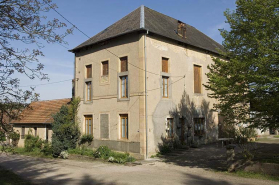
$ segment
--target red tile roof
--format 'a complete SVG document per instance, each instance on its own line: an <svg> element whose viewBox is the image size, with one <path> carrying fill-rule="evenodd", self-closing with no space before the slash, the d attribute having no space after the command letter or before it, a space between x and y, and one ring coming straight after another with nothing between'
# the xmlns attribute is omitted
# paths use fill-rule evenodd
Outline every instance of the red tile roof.
<svg viewBox="0 0 279 185"><path fill-rule="evenodd" d="M61 99L53 100L41 101L33 102L27 107L29 108L24 109L20 116L21 117L17 120L14 120L10 122L13 124L22 124L39 123L44 124L48 123L49 124L53 122L53 120L52 115L58 112L61 107L70 103L71 99L69 98L65 99Z"/></svg>

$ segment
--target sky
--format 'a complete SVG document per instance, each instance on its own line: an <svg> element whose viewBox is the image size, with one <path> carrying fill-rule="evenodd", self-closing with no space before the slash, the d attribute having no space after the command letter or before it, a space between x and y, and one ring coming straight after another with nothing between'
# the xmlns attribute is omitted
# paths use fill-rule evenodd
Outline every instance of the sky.
<svg viewBox="0 0 279 185"><path fill-rule="evenodd" d="M91 37L98 33L139 7L143 5L164 14L186 23L196 28L222 45L223 40L218 29L229 29L229 25L225 23L226 19L223 13L226 9L235 10L235 0L150 0L52 0L58 6L57 11L74 24L87 35ZM65 48L58 44L45 44L43 49L44 57L39 57L39 61L45 65L44 73L48 74L49 81L45 80L42 81L37 79L31 80L22 75L19 76L20 80L20 87L23 89L29 89L31 85L35 88L35 92L40 94L39 100L46 100L67 98L71 98L71 90L72 86L71 79L73 79L74 69L74 54L70 52ZM77 30L74 30L73 34L66 37L65 40L69 44L65 46L71 49L75 47L88 39L88 38ZM46 14L50 19L57 18L61 21L67 23L70 29L71 26L59 15L55 11L51 10Z"/></svg>

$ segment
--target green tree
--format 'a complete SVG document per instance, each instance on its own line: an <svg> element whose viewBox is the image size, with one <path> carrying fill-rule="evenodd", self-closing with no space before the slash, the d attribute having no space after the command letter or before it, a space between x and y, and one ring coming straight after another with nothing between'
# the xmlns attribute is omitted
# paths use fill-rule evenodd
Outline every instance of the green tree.
<svg viewBox="0 0 279 185"><path fill-rule="evenodd" d="M265 129L270 127L275 128L279 128L279 95L278 91L279 85L279 0L237 0L236 3L237 6L235 11L226 10L224 13L230 26L230 30L220 29L221 34L224 39L223 43L224 49L223 54L224 58L213 58L214 62L208 67L210 71L207 75L210 81L204 86L213 92L208 95L219 100L215 107L216 110L220 110L225 117L225 122L237 124L240 123L249 123L250 126Z"/></svg>
<svg viewBox="0 0 279 185"><path fill-rule="evenodd" d="M61 22L57 19L49 19L47 15L51 9L57 8L57 6L51 2L53 0L0 0L0 131L6 135L12 132L12 127L8 124L9 120L18 118L18 115L22 109L26 107L26 101L30 101L37 100L38 94L34 93L34 89L23 90L19 87L20 83L19 75L24 75L32 79L37 78L42 80L44 79L48 79L47 74L43 73L44 65L37 58L43 55L42 49L45 43L65 43L64 37L72 32L73 28L69 29L66 29L66 24Z"/></svg>
<svg viewBox="0 0 279 185"><path fill-rule="evenodd" d="M57 114L53 115L54 122L52 124L52 128L53 132L52 137L52 143L53 153L54 157L58 157L62 151L67 151L65 150L76 148L80 135L79 125L79 121L77 116L78 106L79 108L80 99L76 98L72 100L70 105L66 105L62 106L60 110Z"/></svg>

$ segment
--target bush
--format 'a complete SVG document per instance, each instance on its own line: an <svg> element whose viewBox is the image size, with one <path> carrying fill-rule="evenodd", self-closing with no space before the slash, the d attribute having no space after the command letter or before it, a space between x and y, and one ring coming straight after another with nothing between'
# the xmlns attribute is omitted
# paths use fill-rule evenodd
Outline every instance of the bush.
<svg viewBox="0 0 279 185"><path fill-rule="evenodd" d="M66 151L62 151L60 154L60 157L64 159L68 159L69 155L70 154Z"/></svg>
<svg viewBox="0 0 279 185"><path fill-rule="evenodd" d="M25 136L24 144L24 148L26 152L32 152L38 149L39 150L41 150L43 143L42 138L41 140L38 136L34 136L29 133Z"/></svg>
<svg viewBox="0 0 279 185"><path fill-rule="evenodd" d="M80 136L80 132L77 120L78 120L77 116L77 112L80 100L78 99L73 99L70 105L68 106L62 106L60 110L57 114L53 115L53 119L54 119L52 126L53 133L52 138L52 143L53 155L54 157L58 157L62 151L67 151L68 149L72 149L76 148Z"/></svg>
<svg viewBox="0 0 279 185"><path fill-rule="evenodd" d="M108 160L109 162L118 163L134 162L136 160L128 153L123 153L111 151L107 146L101 146L94 152L93 156L96 158L101 158L105 160Z"/></svg>
<svg viewBox="0 0 279 185"><path fill-rule="evenodd" d="M79 143L79 145L82 145L87 144L87 146L90 146L93 140L93 136L89 134L85 134L81 136Z"/></svg>
<svg viewBox="0 0 279 185"><path fill-rule="evenodd" d="M162 143L160 143L159 142L158 147L160 154L164 154L169 153L173 150L180 148L182 148L182 146L181 141L180 141L178 136L175 134L173 138L166 138L162 135L161 137Z"/></svg>
<svg viewBox="0 0 279 185"><path fill-rule="evenodd" d="M94 152L93 156L96 158L108 159L110 156L111 150L106 146L101 146Z"/></svg>
<svg viewBox="0 0 279 185"><path fill-rule="evenodd" d="M45 142L43 145L43 147L41 151L45 156L53 155L52 154L53 150L51 145L52 144L46 141Z"/></svg>
<svg viewBox="0 0 279 185"><path fill-rule="evenodd" d="M12 144L13 146L17 146L20 138L20 134L17 132L12 132L9 134L9 138L12 139Z"/></svg>

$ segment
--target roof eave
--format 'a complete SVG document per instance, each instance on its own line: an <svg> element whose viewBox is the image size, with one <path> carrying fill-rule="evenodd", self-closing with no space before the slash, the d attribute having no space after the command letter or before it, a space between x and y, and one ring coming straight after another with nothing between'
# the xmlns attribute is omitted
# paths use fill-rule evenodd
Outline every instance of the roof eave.
<svg viewBox="0 0 279 185"><path fill-rule="evenodd" d="M119 34L115 36L109 37L105 39L103 39L99 41L85 45L80 47L74 48L70 50L67 51L74 53L78 50L83 49L83 48L91 46L105 41L112 39L128 34L141 31L147 31L147 29L143 28L138 28L140 29L136 29L131 31L125 32L121 34Z"/></svg>

